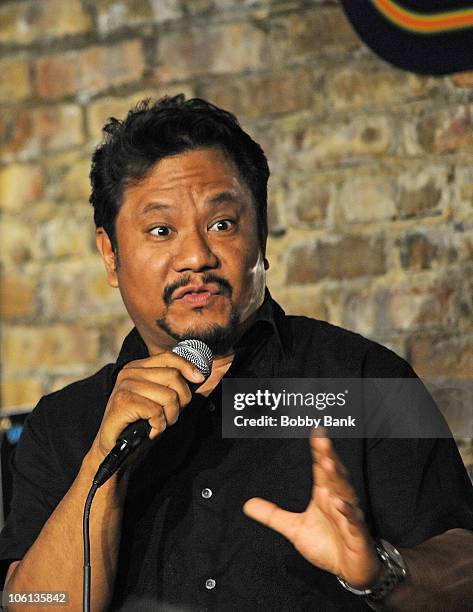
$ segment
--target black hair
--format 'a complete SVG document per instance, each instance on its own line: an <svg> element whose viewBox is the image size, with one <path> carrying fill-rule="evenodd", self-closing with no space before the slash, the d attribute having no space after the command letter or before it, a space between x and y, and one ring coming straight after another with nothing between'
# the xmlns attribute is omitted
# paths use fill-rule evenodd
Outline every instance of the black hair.
<svg viewBox="0 0 473 612"><path fill-rule="evenodd" d="M94 151L90 176L92 188L90 202L94 208L94 219L96 227L103 227L109 236L114 249L117 250L115 220L121 205L124 191L127 187L143 179L149 171L157 162L166 157L201 148L220 148L235 164L241 176L252 193L257 213L259 241L263 250L267 236L267 186L269 171L267 160L262 149L242 128L234 115L202 99L196 98L186 100L183 93L172 97L166 96L156 101L144 100L131 110L123 121L111 117L103 128L104 140Z"/></svg>

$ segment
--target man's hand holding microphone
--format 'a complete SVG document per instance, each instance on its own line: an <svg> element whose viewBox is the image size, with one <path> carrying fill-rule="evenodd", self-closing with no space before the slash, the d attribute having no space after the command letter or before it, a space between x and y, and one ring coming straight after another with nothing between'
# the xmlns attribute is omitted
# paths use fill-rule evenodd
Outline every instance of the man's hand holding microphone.
<svg viewBox="0 0 473 612"><path fill-rule="evenodd" d="M192 392L211 374L213 358L211 351L203 342L196 340L184 340L176 345L172 352L164 352L158 355L128 363L118 374L115 385L105 410L104 416L91 450L102 461L94 481L100 487L144 441L154 439L164 431L168 425L173 425L177 420L183 408L191 402Z"/></svg>

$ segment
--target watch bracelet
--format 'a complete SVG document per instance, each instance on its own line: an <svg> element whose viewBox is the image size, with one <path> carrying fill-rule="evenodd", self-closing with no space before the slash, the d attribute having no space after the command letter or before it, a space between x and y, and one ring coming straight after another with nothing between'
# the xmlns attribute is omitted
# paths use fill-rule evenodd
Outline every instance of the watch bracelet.
<svg viewBox="0 0 473 612"><path fill-rule="evenodd" d="M405 577L405 570L401 570L402 575L396 572L394 563L386 552L381 543L377 543L376 549L383 566L382 574L376 585L373 586L370 593L364 596L364 599L368 602L377 602L381 600L393 590Z"/></svg>

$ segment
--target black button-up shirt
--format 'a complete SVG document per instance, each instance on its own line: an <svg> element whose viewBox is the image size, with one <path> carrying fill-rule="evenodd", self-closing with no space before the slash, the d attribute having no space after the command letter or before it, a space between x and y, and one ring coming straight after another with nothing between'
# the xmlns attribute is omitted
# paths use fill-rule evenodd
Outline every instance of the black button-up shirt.
<svg viewBox="0 0 473 612"><path fill-rule="evenodd" d="M196 395L175 424L165 431L131 477L126 501L116 583L112 609L135 610L292 611L369 610L364 602L341 587L334 576L311 565L283 537L245 516L241 509L245 501L254 496L266 498L291 511L302 512L309 502L312 484L311 459L307 439L222 439L221 384L206 398ZM473 491L454 443L450 440L337 440L333 442L349 473L373 535L399 546L412 546L452 527L473 528ZM97 431L118 370L130 361L148 356L146 346L135 329L126 338L116 364L110 364L91 377L43 398L27 422L14 462L15 490L10 517L0 539L0 557L7 563L23 556L73 481ZM255 323L236 346L234 361L224 377L256 378L285 377L412 377L409 366L392 352L351 332L308 318L287 316L267 293Z"/></svg>

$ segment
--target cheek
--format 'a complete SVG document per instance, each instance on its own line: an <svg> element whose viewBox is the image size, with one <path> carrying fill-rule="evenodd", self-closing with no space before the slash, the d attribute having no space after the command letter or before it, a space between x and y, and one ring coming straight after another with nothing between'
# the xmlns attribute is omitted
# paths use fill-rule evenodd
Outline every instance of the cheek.
<svg viewBox="0 0 473 612"><path fill-rule="evenodd" d="M242 308L240 316L243 321L255 311L263 302L265 290L265 277L264 260L263 256L260 252L257 256L253 256L249 262L249 264L245 270L245 276L242 278L241 297Z"/></svg>
<svg viewBox="0 0 473 612"><path fill-rule="evenodd" d="M261 274L264 276L264 259L258 242L254 236L250 241L242 241L233 245L227 252L226 262L232 270L235 278L239 278L242 283L242 291L245 291L245 285L259 278Z"/></svg>
<svg viewBox="0 0 473 612"><path fill-rule="evenodd" d="M130 275L138 276L143 275L147 276L161 273L168 265L169 256L164 252L158 257L155 249L144 246L145 245L137 246L130 244L124 253L123 258L123 269Z"/></svg>
<svg viewBox="0 0 473 612"><path fill-rule="evenodd" d="M246 271L246 277L248 280L249 285L256 289L265 284L265 278L264 259L262 254L258 252L258 254L254 256L248 261L248 265Z"/></svg>
<svg viewBox="0 0 473 612"><path fill-rule="evenodd" d="M161 301L166 278L166 257L158 258L140 250L136 250L127 254L120 263L120 267L118 273L118 279L121 292L128 302L132 302L150 306L151 304L158 305Z"/></svg>

